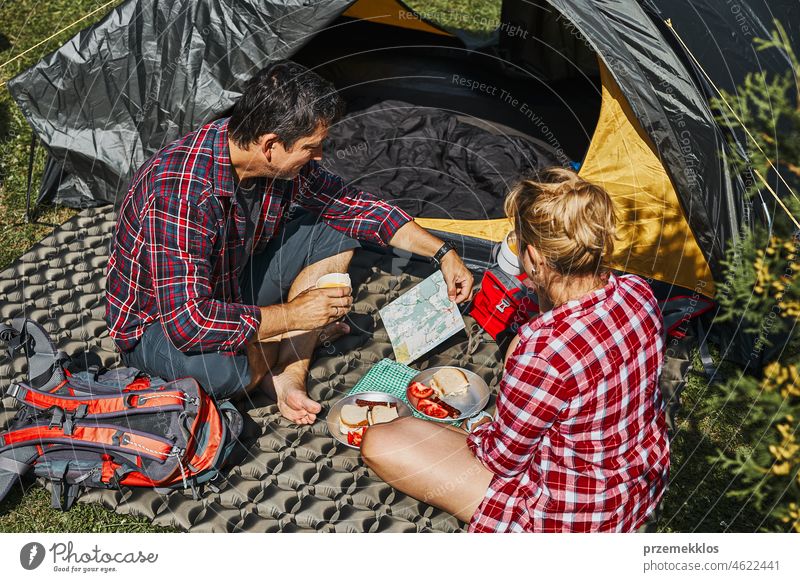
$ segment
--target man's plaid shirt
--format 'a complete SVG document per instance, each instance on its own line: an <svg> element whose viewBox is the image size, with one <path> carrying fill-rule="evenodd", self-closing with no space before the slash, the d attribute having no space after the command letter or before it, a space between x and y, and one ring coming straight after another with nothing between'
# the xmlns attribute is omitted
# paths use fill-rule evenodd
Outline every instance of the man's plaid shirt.
<svg viewBox="0 0 800 582"><path fill-rule="evenodd" d="M182 351L239 351L261 323L258 307L243 304L238 278L249 257L245 255L245 211L236 203L236 184L229 155L227 118L211 123L163 148L139 169L120 208L107 271L107 301L106 318L112 337L121 351L132 350L150 323L162 324L173 343ZM405 213L365 192L346 186L341 178L323 170L316 162L311 162L289 183L260 178L251 192L262 201L260 220L255 230L252 253L259 253L279 231L291 206L299 206L319 215L330 226L354 238L386 245L400 226L412 219Z"/></svg>
<svg viewBox="0 0 800 582"><path fill-rule="evenodd" d="M520 329L520 343L508 359L499 389L495 421L477 427L468 438L468 447L494 475L484 500L470 522L470 531L523 531L546 532L579 531L632 531L639 527L658 504L668 482L669 450L662 398L658 385L663 345L660 313L650 287L641 278L631 275L618 277L611 275L605 287L547 312Z"/></svg>

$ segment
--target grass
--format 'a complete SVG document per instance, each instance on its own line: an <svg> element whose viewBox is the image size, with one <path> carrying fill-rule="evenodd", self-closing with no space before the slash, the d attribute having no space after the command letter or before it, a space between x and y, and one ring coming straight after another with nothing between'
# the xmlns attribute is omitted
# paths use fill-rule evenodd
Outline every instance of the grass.
<svg viewBox="0 0 800 582"><path fill-rule="evenodd" d="M146 518L127 515L119 515L97 503L77 503L67 512L51 509L50 504L51 500L49 491L35 484L24 491L18 487L0 505L0 532L15 533L37 532L50 533L68 532L73 533L98 533L117 532L121 533L174 532L174 529L157 527L150 524Z"/></svg>
<svg viewBox="0 0 800 582"><path fill-rule="evenodd" d="M39 217L40 224L25 224L25 208L29 147L31 139L30 127L5 86L5 82L26 69L57 48L83 27L102 17L109 10L105 10L64 32L12 62L0 67L0 79L4 83L0 93L0 269L6 267L32 245L52 231L53 225L61 224L76 213L72 209L58 208L44 208ZM50 0L46 3L29 0L4 0L0 5L0 66L103 4L108 0ZM43 148L39 147L35 161L33 199L35 203L40 178L44 167L45 155Z"/></svg>
<svg viewBox="0 0 800 582"><path fill-rule="evenodd" d="M728 496L732 475L712 461L717 449L747 448L747 437L736 430L741 411L726 409L713 421L696 412L706 390L706 380L700 373L690 373L683 399L682 419L672 443L672 478L660 525L660 530L680 532L757 531L763 518L750 506ZM52 226L24 224L28 150L32 131L4 86L0 91L0 268L7 266L52 230ZM167 531L149 524L145 519L119 515L97 504L77 504L68 514L50 509L49 493L37 485L22 491L18 488L0 505L0 532L98 532L115 531L130 532ZM103 4L106 0L49 0L45 3L28 0L5 0L0 6L0 65ZM459 27L477 35L485 35L499 23L499 0L418 0L407 3L425 17L439 22L446 27ZM105 10L56 37L0 70L0 79L7 80L25 69L59 46L81 28L102 17ZM40 215L40 222L59 224L75 213L69 209L44 208ZM44 164L44 152L39 148L34 175L35 194Z"/></svg>
<svg viewBox="0 0 800 582"><path fill-rule="evenodd" d="M500 25L500 17L501 1L483 0L418 0L416 1L406 1L407 5L412 8L424 19L438 24L448 30L456 30L468 33L473 36L484 39L490 36L491 32Z"/></svg>
<svg viewBox="0 0 800 582"><path fill-rule="evenodd" d="M703 369L696 349L692 369L688 375L682 398L682 408L678 413L679 422L671 444L671 470L669 490L665 499L664 511L659 523L659 531L670 532L755 532L761 528L765 517L750 505L728 495L733 483L731 473L714 460L718 450L748 452L748 435L742 434L738 427L746 411L727 406L718 411L713 419L703 412L702 400L708 388L708 378L697 370ZM733 365L725 363L720 370L721 375L735 374L736 370Z"/></svg>

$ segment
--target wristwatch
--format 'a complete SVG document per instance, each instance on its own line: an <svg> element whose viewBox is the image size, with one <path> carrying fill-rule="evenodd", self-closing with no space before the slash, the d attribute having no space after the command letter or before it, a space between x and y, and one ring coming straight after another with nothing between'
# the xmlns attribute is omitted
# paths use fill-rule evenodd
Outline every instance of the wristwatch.
<svg viewBox="0 0 800 582"><path fill-rule="evenodd" d="M472 432L474 427L477 422L485 418L492 420L495 418L489 413L485 411L481 411L480 413L467 419L465 423L465 428L468 433Z"/></svg>
<svg viewBox="0 0 800 582"><path fill-rule="evenodd" d="M441 261L444 256L450 251L456 249L450 241L445 241L439 249L431 258L431 262L435 267L439 268L441 265Z"/></svg>

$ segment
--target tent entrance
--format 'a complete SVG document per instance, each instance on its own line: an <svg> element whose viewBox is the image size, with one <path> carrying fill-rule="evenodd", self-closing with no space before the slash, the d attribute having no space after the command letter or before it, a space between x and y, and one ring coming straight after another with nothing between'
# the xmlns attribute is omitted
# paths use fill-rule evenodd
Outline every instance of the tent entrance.
<svg viewBox="0 0 800 582"><path fill-rule="evenodd" d="M588 149L600 110L600 80L591 71L551 80L529 67L517 65L503 49L501 36L480 49L470 49L457 37L341 16L292 57L334 82L349 104L346 118L331 130L325 165L358 186L386 198L418 217L442 220L470 221L473 225L504 218L503 200L510 186L520 177L533 175L541 168L580 162Z"/></svg>
<svg viewBox="0 0 800 582"><path fill-rule="evenodd" d="M584 71L552 77L523 60L521 56L527 46L541 42L531 36L523 46L506 46L507 36L499 30L494 41L478 49L467 48L459 38L342 16L316 36L293 57L333 81L346 99L351 110L360 109L387 99L401 100L417 105L445 110L464 117L497 125L497 131L526 136L540 140L559 152L563 159L580 161L587 150L598 118L601 99L599 73L595 62Z"/></svg>
<svg viewBox="0 0 800 582"><path fill-rule="evenodd" d="M470 50L457 37L396 24L409 22L408 11L399 3L386 0L397 9L396 13L383 6L358 14L359 20L344 15L310 41L295 57L335 83L349 103L348 117L333 130L326 163L335 172L403 207L428 228L490 242L500 240L509 229L501 202L514 181L550 165L582 164L581 175L605 187L614 196L623 226L614 259L615 268L713 296L713 278L686 220L681 204L657 153L616 84L613 76L571 23L554 10L519 2L506 2L495 42ZM379 23L391 14L396 22Z"/></svg>

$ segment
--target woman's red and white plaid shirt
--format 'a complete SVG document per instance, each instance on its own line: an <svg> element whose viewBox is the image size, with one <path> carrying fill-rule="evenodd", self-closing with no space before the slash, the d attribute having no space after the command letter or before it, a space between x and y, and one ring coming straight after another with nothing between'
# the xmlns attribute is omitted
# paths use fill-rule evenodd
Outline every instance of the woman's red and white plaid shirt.
<svg viewBox="0 0 800 582"><path fill-rule="evenodd" d="M662 398L658 385L663 345L661 316L650 286L635 275L611 276L604 287L543 314L519 329L520 342L508 359L499 388L495 420L478 427L468 438L468 445L478 459L495 475L468 528L474 532L501 531L553 532L572 531L631 531L637 529L655 508L666 489L669 467L669 445Z"/></svg>

